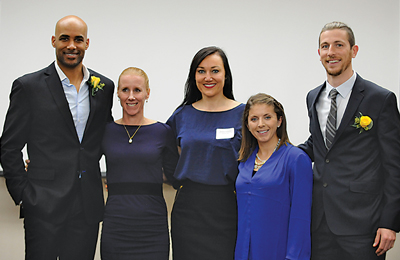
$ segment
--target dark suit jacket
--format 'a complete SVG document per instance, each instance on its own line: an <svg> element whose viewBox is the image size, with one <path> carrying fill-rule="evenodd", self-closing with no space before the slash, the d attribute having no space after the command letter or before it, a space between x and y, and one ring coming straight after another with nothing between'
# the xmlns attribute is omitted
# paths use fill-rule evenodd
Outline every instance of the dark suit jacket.
<svg viewBox="0 0 400 260"><path fill-rule="evenodd" d="M32 214L38 217L55 223L63 221L66 217L73 201L77 194L81 197L86 218L89 223L101 221L104 209L104 204L99 160L101 156L101 142L106 122L112 120L111 111L114 86L113 82L104 76L90 70L91 75L98 76L105 85L103 91L99 90L96 95L92 96L90 86L90 112L83 138L80 144L66 97L53 62L50 66L39 71L20 77L14 81L10 96L10 104L5 121L1 143L1 159L8 190L16 205L23 201L25 215ZM24 169L24 163L21 151L26 144L30 162L27 173Z"/></svg>
<svg viewBox="0 0 400 260"><path fill-rule="evenodd" d="M314 179L312 217L312 231L317 228L324 214L331 231L338 235L360 235L376 233L377 228L388 228L398 232L400 219L400 118L395 95L391 92L373 83L363 79L358 74L346 109L332 145L331 149L327 151L321 132L315 105L321 91L325 86L324 84L309 92L307 98L307 104L310 121L309 129L311 134L308 140L299 147L307 152L314 162ZM360 130L353 127L355 116L360 117L359 112L373 120L373 128L359 134Z"/></svg>

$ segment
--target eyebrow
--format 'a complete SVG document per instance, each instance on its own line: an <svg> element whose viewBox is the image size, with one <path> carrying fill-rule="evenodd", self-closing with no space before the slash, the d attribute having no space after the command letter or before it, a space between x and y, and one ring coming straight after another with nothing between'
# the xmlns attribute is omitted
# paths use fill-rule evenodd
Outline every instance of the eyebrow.
<svg viewBox="0 0 400 260"><path fill-rule="evenodd" d="M339 40L335 41L332 43L345 43L345 41ZM327 42L323 42L319 45L330 44Z"/></svg>
<svg viewBox="0 0 400 260"><path fill-rule="evenodd" d="M70 37L70 35L65 34L61 34L59 37L59 39L65 37L71 38ZM83 39L85 38L81 35L78 35L77 37L76 35L74 39Z"/></svg>
<svg viewBox="0 0 400 260"><path fill-rule="evenodd" d="M210 67L213 69L214 68L220 68L220 66L218 65ZM203 68L205 67L199 66L196 68Z"/></svg>
<svg viewBox="0 0 400 260"><path fill-rule="evenodd" d="M267 113L261 116L266 116L271 115L271 113ZM249 114L249 118L250 116L253 117L258 117L258 115L253 115Z"/></svg>

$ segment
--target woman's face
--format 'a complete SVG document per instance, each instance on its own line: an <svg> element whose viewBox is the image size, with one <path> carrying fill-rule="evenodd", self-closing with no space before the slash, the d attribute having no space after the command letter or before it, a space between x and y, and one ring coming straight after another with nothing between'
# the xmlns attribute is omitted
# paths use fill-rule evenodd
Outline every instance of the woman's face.
<svg viewBox="0 0 400 260"><path fill-rule="evenodd" d="M123 116L133 116L139 113L143 113L143 109L145 101L149 98L150 89L146 89L145 80L142 76L131 74L125 74L120 77L118 89L118 96L120 100L121 106L123 109Z"/></svg>
<svg viewBox="0 0 400 260"><path fill-rule="evenodd" d="M280 126L282 122L282 118L278 119L276 114L272 105L262 104L255 104L250 108L249 113L247 124L248 124L248 128L252 135L257 139L258 143L268 142L272 140L274 141L278 138L277 133L278 126Z"/></svg>
<svg viewBox="0 0 400 260"><path fill-rule="evenodd" d="M211 97L217 96L219 95L223 95L223 89L225 82L225 71L222 59L217 52L206 57L199 65L196 70L195 77L197 87L202 94L202 96Z"/></svg>

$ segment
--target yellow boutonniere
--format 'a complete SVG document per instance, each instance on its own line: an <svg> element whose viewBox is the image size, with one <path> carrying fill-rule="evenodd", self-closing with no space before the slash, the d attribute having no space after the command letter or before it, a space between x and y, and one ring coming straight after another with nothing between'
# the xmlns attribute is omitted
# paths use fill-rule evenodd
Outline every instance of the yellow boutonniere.
<svg viewBox="0 0 400 260"><path fill-rule="evenodd" d="M359 111L360 116L358 118L356 115L354 123L352 126L358 129L360 129L360 132L358 133L362 133L364 130L366 131L370 130L373 126L373 121L369 116L365 116L360 112Z"/></svg>
<svg viewBox="0 0 400 260"><path fill-rule="evenodd" d="M90 82L89 83L92 88L92 96L95 96L99 89L102 90L105 85L105 84L100 82L100 78L99 77L91 76Z"/></svg>

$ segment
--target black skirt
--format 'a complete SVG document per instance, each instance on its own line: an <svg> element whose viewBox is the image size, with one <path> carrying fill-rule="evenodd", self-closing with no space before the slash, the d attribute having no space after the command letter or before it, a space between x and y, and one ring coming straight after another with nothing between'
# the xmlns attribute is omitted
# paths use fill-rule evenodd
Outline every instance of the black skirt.
<svg viewBox="0 0 400 260"><path fill-rule="evenodd" d="M234 253L237 230L237 210L236 195L234 191L234 184L228 185L205 185L189 181L185 181L181 187L177 192L171 216L171 229L173 256L173 260L205 260L203 259L212 260L230 260L234 259Z"/></svg>

